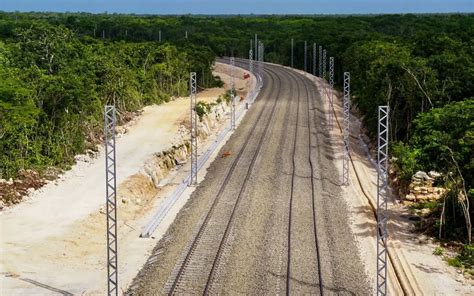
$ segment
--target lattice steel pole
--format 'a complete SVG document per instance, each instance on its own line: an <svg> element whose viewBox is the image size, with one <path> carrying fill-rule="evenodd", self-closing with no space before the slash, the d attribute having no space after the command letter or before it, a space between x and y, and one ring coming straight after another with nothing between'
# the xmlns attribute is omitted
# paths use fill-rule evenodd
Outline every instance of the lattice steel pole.
<svg viewBox="0 0 474 296"><path fill-rule="evenodd" d="M107 242L107 277L108 295L118 295L118 259L117 236L116 183L116 160L115 137L116 115L116 106L106 105L104 115L104 129L105 151L106 184L106 196Z"/></svg>
<svg viewBox="0 0 474 296"><path fill-rule="evenodd" d="M315 77L316 75L316 43L313 43L313 69L312 73Z"/></svg>
<svg viewBox="0 0 474 296"><path fill-rule="evenodd" d="M324 49L323 52L323 59L322 64L323 62L322 69L322 78L325 79L326 73L326 69L327 65L326 60L326 49Z"/></svg>
<svg viewBox="0 0 474 296"><path fill-rule="evenodd" d="M388 237L387 228L387 218L386 214L387 208L387 202L388 184L387 180L388 164L389 110L389 106L379 106L378 111L378 139L377 162L378 173L377 176L377 295L387 295L387 241Z"/></svg>
<svg viewBox="0 0 474 296"><path fill-rule="evenodd" d="M264 51L263 47L263 43L260 41L259 40L258 53L258 57L259 63L258 61L259 70L259 74L262 78L263 80L263 51Z"/></svg>
<svg viewBox="0 0 474 296"><path fill-rule="evenodd" d="M234 57L231 57L230 61L231 63L231 86L230 84L231 92L231 128L234 129L235 129L235 111L236 107L235 98L235 83L234 79L235 79L234 75L235 61Z"/></svg>
<svg viewBox="0 0 474 296"><path fill-rule="evenodd" d="M255 57L255 68L256 74L260 75L261 66L260 63L260 55L261 54L257 53L259 48L260 48L260 47L259 43L256 47L256 52L253 53Z"/></svg>
<svg viewBox="0 0 474 296"><path fill-rule="evenodd" d="M323 53L322 55L323 49L322 51L322 46L319 46L319 77L323 78L322 73L322 59Z"/></svg>
<svg viewBox="0 0 474 296"><path fill-rule="evenodd" d="M294 40L292 37L291 42L291 66L293 69L294 65Z"/></svg>
<svg viewBox="0 0 474 296"><path fill-rule="evenodd" d="M349 157L350 137L349 139L350 133L350 72L344 72L344 89L343 112L343 142L344 146L343 159L343 178L342 182L344 186L349 185L349 161L350 161Z"/></svg>
<svg viewBox="0 0 474 296"><path fill-rule="evenodd" d="M260 43L258 40L258 44L256 46L256 52L253 54L255 54L256 66L257 67L256 71L258 74L258 75L262 74L260 73L261 69L261 63L260 59L261 59L259 51L260 47Z"/></svg>
<svg viewBox="0 0 474 296"><path fill-rule="evenodd" d="M305 41L304 44L304 72L307 72L307 41Z"/></svg>
<svg viewBox="0 0 474 296"><path fill-rule="evenodd" d="M333 109L333 97L334 89L333 91L334 83L334 58L330 56L329 61L329 83L330 87L329 92L329 112L328 114L329 118L328 122L330 130L333 126L333 115L334 110Z"/></svg>
<svg viewBox="0 0 474 296"><path fill-rule="evenodd" d="M249 72L251 72L252 74L253 70L253 51L251 48L249 51Z"/></svg>
<svg viewBox="0 0 474 296"><path fill-rule="evenodd" d="M257 60L258 60L259 55L258 54L258 45L259 47L258 43L257 34L255 34L255 40L254 45L255 49L254 54Z"/></svg>
<svg viewBox="0 0 474 296"><path fill-rule="evenodd" d="M189 90L190 88L190 110L191 132L191 173L189 185L197 185L197 180L198 166L197 161L198 161L197 128L198 118L196 110L196 106L197 100L196 96L197 90L197 81L195 72L191 72L190 75Z"/></svg>

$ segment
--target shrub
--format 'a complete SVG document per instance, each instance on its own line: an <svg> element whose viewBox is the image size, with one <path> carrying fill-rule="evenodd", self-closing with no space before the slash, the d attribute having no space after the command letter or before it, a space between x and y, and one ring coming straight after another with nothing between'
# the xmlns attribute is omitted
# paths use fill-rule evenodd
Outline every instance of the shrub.
<svg viewBox="0 0 474 296"><path fill-rule="evenodd" d="M207 102L200 101L196 103L195 110L197 112L197 116L198 114L200 120L202 121L203 116L210 112L212 107L211 104L205 103Z"/></svg>
<svg viewBox="0 0 474 296"><path fill-rule="evenodd" d="M222 99L228 104L231 102L231 97L232 91L230 90L228 90L222 95L218 97ZM236 95L235 89L234 91L234 95Z"/></svg>
<svg viewBox="0 0 474 296"><path fill-rule="evenodd" d="M459 255L457 256L462 263L464 267L470 269L474 267L474 245L470 244L465 244L467 245L464 245L463 249Z"/></svg>
<svg viewBox="0 0 474 296"><path fill-rule="evenodd" d="M446 259L447 263L451 266L459 268L463 268L466 269L469 274L473 274L474 270L473 271L474 263L474 245L470 244L467 244L463 246L463 247L459 253L459 254L454 257Z"/></svg>
<svg viewBox="0 0 474 296"><path fill-rule="evenodd" d="M405 181L410 181L411 177L420 167L417 161L417 157L420 155L420 150L416 148L413 148L406 144L402 142L397 142L392 149L392 155L395 157L393 163L395 167L400 178Z"/></svg>
<svg viewBox="0 0 474 296"><path fill-rule="evenodd" d="M212 86L221 88L222 87L224 86L224 83L219 76L213 76L214 78Z"/></svg>

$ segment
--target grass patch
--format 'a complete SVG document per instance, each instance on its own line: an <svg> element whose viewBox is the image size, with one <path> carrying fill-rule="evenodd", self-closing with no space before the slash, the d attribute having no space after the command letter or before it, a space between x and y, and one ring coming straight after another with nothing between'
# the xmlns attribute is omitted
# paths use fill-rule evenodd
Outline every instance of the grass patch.
<svg viewBox="0 0 474 296"><path fill-rule="evenodd" d="M444 249L441 247L436 247L434 251L433 252L434 255L439 256L443 255L444 253Z"/></svg>
<svg viewBox="0 0 474 296"><path fill-rule="evenodd" d="M445 259L448 264L449 265L457 268L461 268L463 271L464 275L470 277L474 276L474 245L464 245L456 256L449 258Z"/></svg>
<svg viewBox="0 0 474 296"><path fill-rule="evenodd" d="M427 201L425 202L420 202L412 204L410 207L413 210L430 209L432 210L435 209L439 206L439 202L437 201Z"/></svg>
<svg viewBox="0 0 474 296"><path fill-rule="evenodd" d="M446 260L448 264L449 265L455 267L461 268L462 267L462 263L459 259L457 255L456 257L451 258L447 258Z"/></svg>

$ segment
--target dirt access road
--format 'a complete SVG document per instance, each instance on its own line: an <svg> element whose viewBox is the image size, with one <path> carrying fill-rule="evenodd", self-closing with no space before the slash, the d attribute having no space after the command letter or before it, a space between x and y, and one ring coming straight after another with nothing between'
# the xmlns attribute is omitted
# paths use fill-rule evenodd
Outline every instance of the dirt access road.
<svg viewBox="0 0 474 296"><path fill-rule="evenodd" d="M279 66L265 65L264 86L254 105L221 151L231 151L230 157L217 159L209 168L208 176L198 187L165 236L158 244L148 263L139 274L128 293L132 295L183 294L205 293L220 294L332 294L367 295L372 292L355 239L350 230L347 205L341 196L339 173L333 162L333 153L329 134L325 126L325 112L322 99L314 83L304 76Z"/></svg>

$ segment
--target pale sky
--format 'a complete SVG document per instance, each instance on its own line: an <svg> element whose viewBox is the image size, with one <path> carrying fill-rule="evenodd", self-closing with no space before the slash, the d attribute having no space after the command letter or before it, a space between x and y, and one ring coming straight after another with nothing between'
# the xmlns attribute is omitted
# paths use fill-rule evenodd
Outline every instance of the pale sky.
<svg viewBox="0 0 474 296"><path fill-rule="evenodd" d="M459 12L474 12L474 0L433 0L429 1L413 0L367 0L361 1L339 0L326 1L314 0L234 0L230 1L226 0L81 0L0 0L0 10L7 11L24 11L87 12L97 13L106 12L149 14L246 14L252 13L257 14L349 14L372 13L426 13Z"/></svg>

